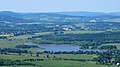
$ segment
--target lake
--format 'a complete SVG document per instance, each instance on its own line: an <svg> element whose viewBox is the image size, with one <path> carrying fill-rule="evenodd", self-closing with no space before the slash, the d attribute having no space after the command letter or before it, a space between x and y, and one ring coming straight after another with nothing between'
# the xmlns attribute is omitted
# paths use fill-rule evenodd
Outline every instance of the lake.
<svg viewBox="0 0 120 67"><path fill-rule="evenodd" d="M88 51L99 52L104 52L108 50L93 49L80 49L80 47L79 46L65 45L41 45L39 47L44 49L42 51L49 51L53 52L51 51L56 52L60 52L58 51L62 52L67 51L67 52L76 51L74 52L78 51L82 51L84 52ZM37 51L41 51L41 49L40 50L38 49Z"/></svg>
<svg viewBox="0 0 120 67"><path fill-rule="evenodd" d="M60 52L67 51L67 52L74 51L79 51L79 46L66 45L40 45L39 47L44 49L44 51L50 51L57 52L62 51Z"/></svg>
<svg viewBox="0 0 120 67"><path fill-rule="evenodd" d="M64 51L68 52L75 51L75 52L80 51L84 52L88 51L97 52L104 52L108 50L95 49L80 49L80 46L68 45L39 45L39 46L40 48L35 51L40 52L46 51L55 52L64 52ZM27 45L37 45L39 44L24 44Z"/></svg>

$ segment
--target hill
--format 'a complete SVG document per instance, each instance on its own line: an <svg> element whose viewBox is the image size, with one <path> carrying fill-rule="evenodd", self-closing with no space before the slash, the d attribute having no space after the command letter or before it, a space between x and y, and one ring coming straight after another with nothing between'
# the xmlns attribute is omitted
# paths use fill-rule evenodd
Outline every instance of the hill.
<svg viewBox="0 0 120 67"><path fill-rule="evenodd" d="M80 11L76 12L78 11L74 12L56 12L40 13L20 13L8 11L3 11L1 12L0 13L0 21L13 22L18 22L22 23L29 22L44 22L61 23L70 22L74 23L78 22L76 23L85 22L120 22L120 13L118 12L114 13L110 13L94 12L83 12L85 11L81 12L82 11L78 12Z"/></svg>

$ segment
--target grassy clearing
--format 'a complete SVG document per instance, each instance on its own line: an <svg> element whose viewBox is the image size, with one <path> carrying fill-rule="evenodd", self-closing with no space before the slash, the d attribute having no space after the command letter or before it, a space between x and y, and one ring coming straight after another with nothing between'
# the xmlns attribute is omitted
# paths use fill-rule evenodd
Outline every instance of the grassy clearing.
<svg viewBox="0 0 120 67"><path fill-rule="evenodd" d="M29 38L33 36L44 35L50 34L54 32L38 32L40 33L36 33L33 35L22 35L10 37L7 38L9 39L25 39Z"/></svg>
<svg viewBox="0 0 120 67"><path fill-rule="evenodd" d="M112 66L102 65L98 65L94 62L85 62L71 61L51 61L53 60L49 61L39 62L39 64L37 65L41 65L43 67L94 67L92 66L97 67L118 67L116 66ZM33 62L37 64L38 62Z"/></svg>
<svg viewBox="0 0 120 67"><path fill-rule="evenodd" d="M119 50L120 48L120 43L111 43L109 44L102 44L105 45L116 45Z"/></svg>
<svg viewBox="0 0 120 67"><path fill-rule="evenodd" d="M70 61L57 61L53 60L55 61L49 60L50 61L46 60L46 61L35 62L31 62L37 64L39 66L15 66L18 67L119 67L117 66L113 66L101 65L97 64L94 62L84 62ZM1 67L14 67L12 66L0 66Z"/></svg>
<svg viewBox="0 0 120 67"><path fill-rule="evenodd" d="M8 36L6 37L10 36L14 36L10 34L0 34L0 36Z"/></svg>
<svg viewBox="0 0 120 67"><path fill-rule="evenodd" d="M8 39L26 39L30 37L32 37L32 35L20 35L18 36L8 37Z"/></svg>
<svg viewBox="0 0 120 67"><path fill-rule="evenodd" d="M71 59L72 58L77 59L81 59L90 60L98 56L94 55L80 54L75 55L73 54L49 54L49 56L50 58L48 59L53 59L55 55L55 58L62 58ZM28 59L34 59L32 58L37 59L38 58L47 59L46 56L47 58L47 54L40 54L39 57L36 57L36 54L34 54L31 56L28 54L23 54L20 56L17 54L14 54L10 55L0 55L0 59L8 59L15 60Z"/></svg>
<svg viewBox="0 0 120 67"><path fill-rule="evenodd" d="M64 31L65 34L83 34L90 33L88 34L96 33L100 33L105 31Z"/></svg>
<svg viewBox="0 0 120 67"><path fill-rule="evenodd" d="M42 57L47 55L45 54L41 54L39 57L33 56L32 57L27 55L22 56L24 55L20 56L16 54L14 55L0 55L0 59L6 59L17 60L32 59L38 59L42 58L47 60L41 61L34 61L30 62L33 63L39 66L15 66L18 67L94 67L92 66L97 67L118 67L116 66L110 66L97 64L94 62L89 62L91 61L87 62L74 61L70 61L58 60L50 60L50 58L51 58L55 55L53 54L50 54L50 56L49 60L46 59L48 58L44 58ZM56 58L57 57L70 58L74 58L79 57L77 58L88 59L86 58L90 59L94 57L96 55L87 55L85 54L81 55L77 55L67 54L69 55L66 54L62 55L64 54L60 54L56 55L55 53ZM0 66L1 67L14 67L12 66Z"/></svg>
<svg viewBox="0 0 120 67"><path fill-rule="evenodd" d="M53 32L41 32L39 33L35 33L35 35L22 35L18 36L8 37L8 39L0 39L0 48L15 48L16 45L19 45L25 43L31 43L33 42L27 39L27 38L38 35L42 35L51 34ZM31 49L30 48L30 50L31 50Z"/></svg>
<svg viewBox="0 0 120 67"><path fill-rule="evenodd" d="M49 56L51 57L56 56L56 58L61 58L59 57L69 59L73 58L76 59L81 59L90 60L98 56L94 55L81 54L73 55L75 54L53 54Z"/></svg>
<svg viewBox="0 0 120 67"><path fill-rule="evenodd" d="M5 40L1 39L0 42L0 48L15 48L16 45L22 44L26 41L24 40L16 40L10 41L7 39L3 39Z"/></svg>
<svg viewBox="0 0 120 67"><path fill-rule="evenodd" d="M43 35L52 34L54 32L38 32L40 33L35 33L36 37L38 35Z"/></svg>

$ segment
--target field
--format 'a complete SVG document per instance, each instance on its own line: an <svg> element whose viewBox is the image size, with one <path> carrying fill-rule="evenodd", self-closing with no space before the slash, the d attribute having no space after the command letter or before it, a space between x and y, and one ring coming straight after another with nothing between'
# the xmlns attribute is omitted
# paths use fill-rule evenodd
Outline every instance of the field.
<svg viewBox="0 0 120 67"><path fill-rule="evenodd" d="M103 31L66 31L63 33L68 34L85 34L90 33L88 34L98 33L105 32Z"/></svg>
<svg viewBox="0 0 120 67"><path fill-rule="evenodd" d="M74 54L40 54L39 57L36 57L36 55L34 54L31 56L29 54L24 54L20 56L18 54L11 54L11 55L0 55L0 59L23 60L23 59L37 59L37 58L42 58L42 59L53 59L55 55L55 58L66 58L66 59L71 59L71 58L74 58L74 59L85 59L85 60L92 60L92 59L97 57L96 55L78 54L77 55L74 55ZM46 58L47 55L49 55L50 58ZM16 57L16 58L15 57ZM15 58L15 59L14 58Z"/></svg>
<svg viewBox="0 0 120 67"><path fill-rule="evenodd" d="M94 67L92 66L97 67L118 67L116 66L110 66L97 64L94 62L88 61L84 62L78 61L72 61L58 60L52 60L53 56L56 56L56 58L62 57L63 58L76 58L83 59L83 58L87 60L89 59L89 60L97 56L95 55L88 55L84 54L80 55L76 55L68 54L69 55L66 54L62 55L64 54L58 55L60 54L56 55L52 54L48 55L51 57L49 58L44 58L42 57L47 55L44 54L40 54L39 58L38 56L37 58L34 54L32 57L28 55L20 55L22 56L16 55L0 55L0 59L6 59L17 60L32 59L40 59L41 58L46 60L42 61L34 61L30 62L33 63L39 66L15 66L18 67ZM0 66L1 67L14 67L12 66Z"/></svg>
<svg viewBox="0 0 120 67"><path fill-rule="evenodd" d="M92 62L81 62L67 61L45 61L43 62L33 62L40 65L41 66L15 66L18 67L94 67L92 66L97 67L117 67L119 66L114 66L100 65L96 65L96 63ZM1 67L14 67L12 66L0 66Z"/></svg>

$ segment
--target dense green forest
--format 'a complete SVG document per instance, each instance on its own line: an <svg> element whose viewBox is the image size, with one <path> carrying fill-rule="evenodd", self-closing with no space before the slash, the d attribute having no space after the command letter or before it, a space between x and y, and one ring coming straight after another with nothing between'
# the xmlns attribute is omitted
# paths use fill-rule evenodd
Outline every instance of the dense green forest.
<svg viewBox="0 0 120 67"><path fill-rule="evenodd" d="M88 34L90 33L84 34L69 34L59 33L55 34L57 33L45 35L35 36L33 36L30 38L27 39L34 39L32 40L37 39L37 41L39 37L40 41L35 42L41 44L66 44L77 45L81 46L82 49L96 49L103 44L110 43L120 43L120 37L119 39L120 35L120 32L112 32L108 31L106 32L98 33ZM100 49L106 49L104 48L100 47L102 48Z"/></svg>

